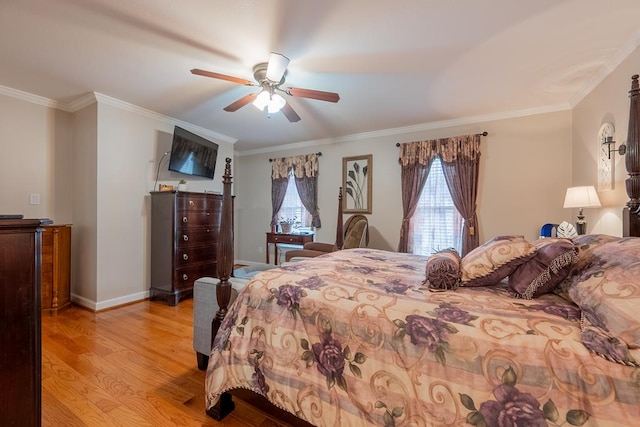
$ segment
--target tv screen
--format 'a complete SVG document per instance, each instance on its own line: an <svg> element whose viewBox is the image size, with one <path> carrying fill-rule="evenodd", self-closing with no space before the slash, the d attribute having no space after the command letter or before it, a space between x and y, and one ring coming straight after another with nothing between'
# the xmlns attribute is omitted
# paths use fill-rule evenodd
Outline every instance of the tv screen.
<svg viewBox="0 0 640 427"><path fill-rule="evenodd" d="M213 179L214 175L218 148L218 144L203 138L175 125L173 137L170 160L168 170L188 175L201 176Z"/></svg>

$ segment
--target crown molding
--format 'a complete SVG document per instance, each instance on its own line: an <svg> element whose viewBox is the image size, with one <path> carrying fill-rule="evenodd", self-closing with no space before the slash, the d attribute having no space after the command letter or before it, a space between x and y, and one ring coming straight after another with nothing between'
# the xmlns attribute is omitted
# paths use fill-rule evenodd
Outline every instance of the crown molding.
<svg viewBox="0 0 640 427"><path fill-rule="evenodd" d="M91 92L77 98L70 102L61 106L63 110L72 113L74 113L92 104L97 102L97 97L96 99L95 93Z"/></svg>
<svg viewBox="0 0 640 427"><path fill-rule="evenodd" d="M60 103L51 99L40 96L19 90L4 86L0 86L0 95L4 95L12 98L47 107L52 108L60 109Z"/></svg>
<svg viewBox="0 0 640 427"><path fill-rule="evenodd" d="M269 153L300 148L315 147L339 143L367 140L383 137L397 136L412 133L457 126L482 123L499 120L570 110L571 106L567 103L529 109L482 115L450 120L446 120L427 123L403 127L391 128L368 132L353 134L339 137L305 141L294 143L243 151L236 151L234 154L239 157L253 155Z"/></svg>
<svg viewBox="0 0 640 427"><path fill-rule="evenodd" d="M149 110L121 100L97 92L93 92L93 94L98 103L102 103L108 105L124 110L136 113L146 117L167 123L173 125L178 125L183 128L192 130L197 133L222 142L234 144L238 139L201 127Z"/></svg>
<svg viewBox="0 0 640 427"><path fill-rule="evenodd" d="M61 103L51 99L8 87L0 85L0 95L5 95L9 97L44 106L50 108L58 109L66 112L73 113L92 104L97 102L131 112L172 125L177 125L221 142L235 144L237 139L211 130L158 113L112 97L96 92L91 92L81 96L68 103Z"/></svg>

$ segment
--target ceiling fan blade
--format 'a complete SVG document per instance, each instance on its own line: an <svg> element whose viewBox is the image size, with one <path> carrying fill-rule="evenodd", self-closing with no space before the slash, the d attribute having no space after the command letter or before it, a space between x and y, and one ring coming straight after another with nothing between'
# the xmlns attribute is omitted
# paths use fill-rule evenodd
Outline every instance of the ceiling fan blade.
<svg viewBox="0 0 640 427"><path fill-rule="evenodd" d="M292 108L289 103L286 103L282 108L280 111L283 113L290 122L298 122L300 119L299 115Z"/></svg>
<svg viewBox="0 0 640 427"><path fill-rule="evenodd" d="M256 98L257 94L255 93L251 93L247 95L246 95L224 108L224 111L230 112L234 112L253 101Z"/></svg>
<svg viewBox="0 0 640 427"><path fill-rule="evenodd" d="M280 82L285 72L290 61L289 59L283 55L276 53L271 52L267 68L266 78L272 82L276 83Z"/></svg>
<svg viewBox="0 0 640 427"><path fill-rule="evenodd" d="M240 78L222 74L217 73L199 69L192 69L191 72L192 74L197 75L213 78L224 80L240 84L251 86L256 86L256 83L251 81Z"/></svg>
<svg viewBox="0 0 640 427"><path fill-rule="evenodd" d="M291 88L284 89L286 93L292 96L299 97L307 98L325 101L337 103L340 99L339 94L331 92L320 91L300 88L295 88L291 87Z"/></svg>

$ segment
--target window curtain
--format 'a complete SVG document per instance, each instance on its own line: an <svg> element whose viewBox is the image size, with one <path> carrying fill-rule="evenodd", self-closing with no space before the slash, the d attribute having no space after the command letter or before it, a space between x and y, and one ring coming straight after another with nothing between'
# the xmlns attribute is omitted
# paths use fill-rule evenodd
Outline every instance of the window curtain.
<svg viewBox="0 0 640 427"><path fill-rule="evenodd" d="M462 257L479 245L476 206L480 152L480 134L432 140L422 141L401 144L399 162L401 166L402 181L403 219L398 252L408 252L408 232L411 218L414 214L416 205L425 182L433 159L437 156L441 158L444 174L454 205L464 220L462 244ZM422 185L414 180L423 180Z"/></svg>
<svg viewBox="0 0 640 427"><path fill-rule="evenodd" d="M312 217L312 225L317 228L321 227L321 223L317 201L318 199L317 181L318 169L318 156L315 152L311 154L291 157L272 159L272 215L271 226L276 225L278 221L277 214L281 208L285 195L287 187L289 175L293 172L295 178L296 188L302 203Z"/></svg>
<svg viewBox="0 0 640 427"><path fill-rule="evenodd" d="M398 252L409 253L409 239L410 221L414 214L421 194L425 185L431 165L433 161L433 157L424 159L425 163L412 163L402 167L401 172L401 189L403 213L403 217L400 232L400 242L398 248Z"/></svg>

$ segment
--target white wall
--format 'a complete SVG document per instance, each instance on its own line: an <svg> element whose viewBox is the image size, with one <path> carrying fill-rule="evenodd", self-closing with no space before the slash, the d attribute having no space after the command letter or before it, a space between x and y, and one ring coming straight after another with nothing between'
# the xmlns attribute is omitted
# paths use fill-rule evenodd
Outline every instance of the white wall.
<svg viewBox="0 0 640 427"><path fill-rule="evenodd" d="M96 171L98 166L97 149L97 104L94 103L74 113L73 118L73 176L75 177L73 185L72 250L71 273L71 286L72 300L87 307L96 308L98 282L97 259L98 254L97 249L98 244L96 232L97 204L97 178Z"/></svg>
<svg viewBox="0 0 640 427"><path fill-rule="evenodd" d="M97 106L97 138L96 199L95 229L97 249L96 309L108 307L144 298L148 295L150 260L150 191L154 191L158 164L162 158L163 152L170 151L174 122L119 101L99 95ZM185 124L179 125L219 144L218 159L214 179L192 177L174 173L168 171L168 157L163 158L159 182L175 184L182 178L187 179L190 191L222 191L222 175L224 171L224 158L233 156L233 145L198 131Z"/></svg>
<svg viewBox="0 0 640 427"><path fill-rule="evenodd" d="M236 258L244 261L265 262L265 237L271 215L269 158L320 151L319 202L323 227L317 232L317 241L334 242L337 213L337 194L342 178L342 157L373 154L373 201L372 214L368 215L371 232L370 247L396 251L402 216L397 143L482 132L486 130L490 134L482 139L478 203L480 242L499 234L522 234L531 239L537 238L542 224L570 219L570 212L562 208L564 193L571 177L571 111L558 112L417 132L408 132L391 135L378 136L374 133L345 142L268 153L236 156L236 216Z"/></svg>
<svg viewBox="0 0 640 427"><path fill-rule="evenodd" d="M597 137L601 125L606 122L614 124L616 148L627 141L629 114L629 102L628 93L631 87L631 75L640 74L640 48L636 48L628 57L573 109L573 174L572 179L573 185L593 185L597 187L597 159L599 158L600 142ZM613 190L598 192L602 207L598 209L585 209L584 211L588 224L588 232L622 236L622 208L629 199L626 193L624 180L628 177L626 172L624 156L612 154L614 161L615 181Z"/></svg>
<svg viewBox="0 0 640 427"><path fill-rule="evenodd" d="M0 157L0 214L22 214L27 218L51 218L60 224L71 221L71 192L69 187L72 183L69 172L72 144L72 139L70 123L71 115L42 104L0 95L0 145L2 153ZM40 205L30 205L30 194L40 194Z"/></svg>

